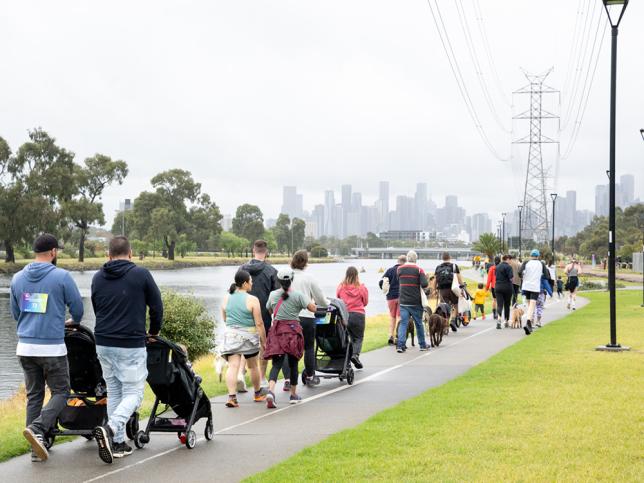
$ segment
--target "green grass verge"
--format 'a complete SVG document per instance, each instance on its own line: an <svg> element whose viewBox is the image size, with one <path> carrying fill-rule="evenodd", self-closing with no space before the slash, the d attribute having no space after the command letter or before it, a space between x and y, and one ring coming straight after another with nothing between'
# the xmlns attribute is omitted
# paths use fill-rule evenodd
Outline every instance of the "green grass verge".
<svg viewBox="0 0 644 483"><path fill-rule="evenodd" d="M20 393L8 400L0 401L0 452L0 461L4 461L10 458L26 453L30 448L21 433L24 428L26 400L22 390ZM209 397L227 394L225 381L220 382L214 368L214 355L208 355L195 362L192 368L203 378L202 387ZM368 317L366 326L365 339L363 346L363 352L386 346L388 337L389 318L387 314L378 316ZM154 395L146 384L145 397L140 411L143 417L149 415L154 401ZM72 438L63 438L59 441L67 441Z"/></svg>
<svg viewBox="0 0 644 483"><path fill-rule="evenodd" d="M338 433L270 469L247 480L261 482L283 481L286 474L289 481L429 481L641 481L644 474L643 416L644 386L644 331L640 292L620 291L618 295L618 333L620 342L632 346L632 351L624 353L596 352L595 346L608 341L607 293L589 293L590 305L547 326L450 382L380 413L355 428Z"/></svg>
<svg viewBox="0 0 644 483"><path fill-rule="evenodd" d="M151 269L158 270L167 270L198 267L225 266L237 266L247 262L249 258L239 257L233 258L229 257L209 256L188 256L184 258L177 257L174 261L167 260L161 257L147 257L143 260L134 259L134 262L141 266ZM58 260L58 266L67 270L74 271L86 271L97 270L106 262L106 258L101 257L99 258L86 258L83 264L74 259L62 258ZM11 263L0 263L0 274L13 274L20 270L33 260L22 260L17 260L15 264ZM290 257L282 256L270 257L270 262L274 264L286 264L290 262ZM334 258L315 258L310 260L310 263L332 263Z"/></svg>

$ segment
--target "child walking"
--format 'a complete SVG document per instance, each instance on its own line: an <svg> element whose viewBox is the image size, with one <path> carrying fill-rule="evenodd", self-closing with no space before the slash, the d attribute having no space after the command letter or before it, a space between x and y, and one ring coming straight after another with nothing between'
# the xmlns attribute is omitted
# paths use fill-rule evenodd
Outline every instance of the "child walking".
<svg viewBox="0 0 644 483"><path fill-rule="evenodd" d="M357 369L362 369L363 365L359 358L363 341L365 329L365 307L368 303L368 291L364 284L360 284L358 270L352 266L347 269L345 278L338 287L335 295L345 303L349 313L348 324L348 330L352 340L352 354L351 361Z"/></svg>
<svg viewBox="0 0 644 483"><path fill-rule="evenodd" d="M478 289L475 293L474 297L475 311L475 320L477 319L480 311L483 321L486 318L485 313L485 309L484 305L486 300L488 296L488 291L484 289L484 283L478 283Z"/></svg>

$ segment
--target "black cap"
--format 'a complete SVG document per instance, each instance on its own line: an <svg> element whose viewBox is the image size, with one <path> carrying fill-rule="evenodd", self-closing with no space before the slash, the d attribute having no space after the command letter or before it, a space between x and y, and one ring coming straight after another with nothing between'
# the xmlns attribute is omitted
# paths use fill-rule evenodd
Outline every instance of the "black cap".
<svg viewBox="0 0 644 483"><path fill-rule="evenodd" d="M36 238L33 244L33 251L36 253L41 253L46 252L55 248L58 249L62 249L63 247L58 241L55 236L45 233Z"/></svg>

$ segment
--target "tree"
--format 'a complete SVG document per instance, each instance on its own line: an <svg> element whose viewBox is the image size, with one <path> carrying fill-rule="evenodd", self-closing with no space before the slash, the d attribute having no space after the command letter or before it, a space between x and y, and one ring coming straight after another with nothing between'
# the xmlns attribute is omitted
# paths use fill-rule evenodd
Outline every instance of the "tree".
<svg viewBox="0 0 644 483"><path fill-rule="evenodd" d="M262 237L265 231L263 223L263 215L259 207L251 204L243 204L237 208L235 216L232 221L232 230L234 234L248 240L249 244Z"/></svg>
<svg viewBox="0 0 644 483"><path fill-rule="evenodd" d="M328 253L327 249L323 247L318 245L319 246L314 246L311 250L311 256L315 258L324 258L328 257Z"/></svg>
<svg viewBox="0 0 644 483"><path fill-rule="evenodd" d="M291 233L290 225L291 223L289 216L286 214L281 213L278 218L274 227L273 230L278 251L282 253L290 253Z"/></svg>
<svg viewBox="0 0 644 483"><path fill-rule="evenodd" d="M238 252L241 257L243 254L243 250L248 248L248 240L238 236L231 232L223 232L220 238L220 242L222 247L227 254L232 257Z"/></svg>
<svg viewBox="0 0 644 483"><path fill-rule="evenodd" d="M123 235L132 238L132 234L134 223L134 219L135 213L131 210L126 211L118 211L114 218L111 229L111 233L114 235Z"/></svg>
<svg viewBox="0 0 644 483"><path fill-rule="evenodd" d="M302 248L304 244L305 234L305 221L299 218L294 218L292 224L291 228L292 246L291 248L293 252L298 249Z"/></svg>
<svg viewBox="0 0 644 483"><path fill-rule="evenodd" d="M189 213L189 218L191 226L190 238L196 245L200 249L207 250L216 246L219 237L222 231L221 223L222 216L219 207L213 202L207 194L202 194L197 205L190 208Z"/></svg>
<svg viewBox="0 0 644 483"><path fill-rule="evenodd" d="M102 203L99 201L105 188L115 182L121 185L128 172L127 164L123 161L113 161L110 157L101 154L85 159L84 166L74 165L74 182L78 192L70 200L63 202L63 210L65 215L80 232L78 262L84 262L85 240L90 224L95 223L102 225L105 223Z"/></svg>
<svg viewBox="0 0 644 483"><path fill-rule="evenodd" d="M7 262L15 262L14 248L22 243L30 243L37 234L44 231L56 233L64 228L65 224L61 208L61 204L71 199L75 192L74 173L74 154L56 145L55 139L41 129L36 129L29 132L29 141L21 146L13 157L5 140L0 141L0 239L4 242Z"/></svg>
<svg viewBox="0 0 644 483"><path fill-rule="evenodd" d="M475 250L485 254L491 261L497 253L501 250L501 244L497 237L492 233L485 233L480 235L479 240L473 244L474 251Z"/></svg>

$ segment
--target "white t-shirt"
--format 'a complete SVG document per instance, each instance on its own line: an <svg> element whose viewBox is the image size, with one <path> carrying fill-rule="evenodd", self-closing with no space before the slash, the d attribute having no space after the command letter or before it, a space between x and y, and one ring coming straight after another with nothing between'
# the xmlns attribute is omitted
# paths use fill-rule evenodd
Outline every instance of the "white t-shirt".
<svg viewBox="0 0 644 483"><path fill-rule="evenodd" d="M33 344L18 342L16 350L16 355L26 357L58 357L67 355L67 349L65 344Z"/></svg>
<svg viewBox="0 0 644 483"><path fill-rule="evenodd" d="M522 291L537 292L541 292L541 280L543 273L543 265L541 261L533 258L526 263L522 278L523 279L522 286Z"/></svg>

